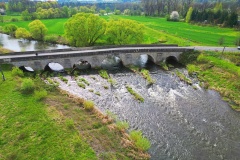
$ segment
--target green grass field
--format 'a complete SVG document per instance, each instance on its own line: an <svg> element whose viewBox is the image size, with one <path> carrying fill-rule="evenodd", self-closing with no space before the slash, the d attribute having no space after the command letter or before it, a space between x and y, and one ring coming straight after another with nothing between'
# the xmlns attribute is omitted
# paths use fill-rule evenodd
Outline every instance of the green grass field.
<svg viewBox="0 0 240 160"><path fill-rule="evenodd" d="M146 44L159 43L159 41L166 41L166 43L171 44L173 43L182 46L193 46L197 45L204 46L219 46L219 39L223 36L224 40L223 46L235 46L235 42L239 33L233 29L228 28L224 28L205 26L199 26L181 22L169 22L164 18L153 17L135 16L117 16L111 15L113 16L101 16L105 19L108 20L112 18L121 18L134 20L145 25L144 43ZM40 20L45 24L48 29L48 34L64 35L64 24L68 19L50 19L48 20ZM0 27L10 23L16 24L19 27L23 27L28 29L28 25L31 21L21 21L17 22L0 23Z"/></svg>

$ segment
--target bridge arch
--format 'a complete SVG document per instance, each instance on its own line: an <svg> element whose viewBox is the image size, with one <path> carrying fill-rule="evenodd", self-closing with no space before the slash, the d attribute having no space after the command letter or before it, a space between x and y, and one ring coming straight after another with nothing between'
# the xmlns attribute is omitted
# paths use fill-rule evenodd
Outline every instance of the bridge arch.
<svg viewBox="0 0 240 160"><path fill-rule="evenodd" d="M73 69L79 69L77 70L87 69L91 69L91 64L86 60L80 59L80 60L73 64Z"/></svg>
<svg viewBox="0 0 240 160"><path fill-rule="evenodd" d="M154 64L155 62L154 58L150 55L148 54L141 54L137 57L136 61L135 65L136 63L136 65L144 68L145 67L150 64Z"/></svg>
<svg viewBox="0 0 240 160"><path fill-rule="evenodd" d="M44 71L49 71L60 72L64 72L64 68L60 63L56 62L50 62L44 67Z"/></svg>
<svg viewBox="0 0 240 160"><path fill-rule="evenodd" d="M169 56L165 59L165 63L168 65L171 65L175 67L180 65L180 64L177 57L173 56Z"/></svg>
<svg viewBox="0 0 240 160"><path fill-rule="evenodd" d="M113 55L109 55L104 59L102 60L101 64L101 68L106 69L112 70L119 69L123 66L123 62L121 58L119 56Z"/></svg>

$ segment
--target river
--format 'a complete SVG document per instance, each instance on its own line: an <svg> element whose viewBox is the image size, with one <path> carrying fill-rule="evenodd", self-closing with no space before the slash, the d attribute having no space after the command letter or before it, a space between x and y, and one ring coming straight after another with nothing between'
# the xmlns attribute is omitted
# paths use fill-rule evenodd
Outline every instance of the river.
<svg viewBox="0 0 240 160"><path fill-rule="evenodd" d="M41 42L30 40L32 41L21 39L17 39L5 34L0 33L0 46L2 46L2 47L16 52L25 51L30 51L43 50L58 49L62 49L69 48L69 46L56 44L53 44Z"/></svg>
<svg viewBox="0 0 240 160"><path fill-rule="evenodd" d="M169 71L163 71L157 65L150 68L151 77L156 80L155 84L149 86L145 79L140 75L132 72L126 68L119 71L113 71L109 72L111 77L117 81L117 85L111 86L107 80L103 79L98 75L97 70L92 70L87 73L83 71L80 76L86 79L91 84L85 88L87 89L79 88L74 78L67 76L68 84L62 82L59 78L55 77L56 80L60 82L60 88L78 96L89 100L93 100L98 108L103 112L110 111L116 115L121 120L127 121L130 125L130 130L141 130L146 137L150 140L152 145L149 151L152 160L170 160L174 159L185 160L207 160L205 159L217 160L221 159L236 160L240 158L240 117L238 112L233 111L217 92L210 90L205 90L198 85L196 80L195 87L188 85L180 80L174 73L176 69ZM139 102L125 89L127 84L144 97L144 103ZM178 69L182 72L186 72L186 69ZM100 97L93 92L100 92ZM104 89L104 86L108 86L110 89Z"/></svg>

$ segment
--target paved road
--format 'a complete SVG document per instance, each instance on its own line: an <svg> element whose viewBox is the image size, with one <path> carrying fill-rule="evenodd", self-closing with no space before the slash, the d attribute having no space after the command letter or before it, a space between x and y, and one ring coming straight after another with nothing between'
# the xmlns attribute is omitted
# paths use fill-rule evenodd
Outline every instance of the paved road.
<svg viewBox="0 0 240 160"><path fill-rule="evenodd" d="M224 48L224 47L217 47L203 46L195 46L194 49L197 50L204 51L202 50L209 51L221 51L222 52ZM231 52L240 52L240 50L237 49L237 47L225 47L225 49L224 51Z"/></svg>

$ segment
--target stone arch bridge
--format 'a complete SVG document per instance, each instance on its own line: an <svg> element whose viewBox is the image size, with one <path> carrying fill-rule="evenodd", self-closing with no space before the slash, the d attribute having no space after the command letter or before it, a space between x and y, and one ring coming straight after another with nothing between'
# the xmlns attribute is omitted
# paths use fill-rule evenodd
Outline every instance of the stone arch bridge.
<svg viewBox="0 0 240 160"><path fill-rule="evenodd" d="M1 55L0 58L0 63L9 63L19 67L22 66L27 66L31 67L36 70L42 70L48 63L53 62L59 63L65 68L72 68L74 64L75 64L82 60L86 61L91 64L91 68L101 67L102 61L110 56L115 56L121 59L123 65L127 66L128 65L134 64L136 60L140 55L147 54L154 63L158 64L163 61L164 61L169 57L174 57L179 61L180 54L184 52L191 51L193 50L193 48L189 48L173 46L162 47L162 46L158 47L154 46L155 47L133 47L111 48L100 49L86 50L73 50L65 51L67 50L56 51L52 51L36 52L16 53Z"/></svg>

